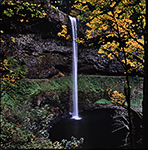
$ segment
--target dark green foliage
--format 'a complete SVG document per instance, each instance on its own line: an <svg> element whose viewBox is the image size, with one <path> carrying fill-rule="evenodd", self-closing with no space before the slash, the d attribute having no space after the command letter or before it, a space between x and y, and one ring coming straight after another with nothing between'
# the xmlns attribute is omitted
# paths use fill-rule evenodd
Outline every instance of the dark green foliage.
<svg viewBox="0 0 148 150"><path fill-rule="evenodd" d="M79 140L73 136L72 136L70 141L69 141L65 139L62 140L60 144L58 141L57 141L53 143L53 145L55 148L56 149L74 149L81 148L82 143L83 145L84 139L85 138L80 138Z"/></svg>
<svg viewBox="0 0 148 150"><path fill-rule="evenodd" d="M2 93L2 101L9 103L13 101L13 100L24 103L26 100L30 102L30 97L34 96L34 100L36 99L34 95L41 95L42 92L44 93L42 95L46 95L46 97L49 97L54 100L62 101L63 97L67 97L67 102L71 99L72 89L72 82L71 78L61 78L56 80L40 79L33 79L27 80L23 79L18 82L18 87L16 88L10 88L9 93L5 91L3 92ZM100 77L95 76L91 77L92 76L88 76L86 77L79 77L78 80L78 86L79 102L84 101L87 103L93 103L103 98L109 100L106 93L106 89L110 88L124 94L124 83L125 79L123 78ZM139 108L142 100L142 87L143 79L141 78L130 78L131 92L131 101L133 105L137 105Z"/></svg>
<svg viewBox="0 0 148 150"><path fill-rule="evenodd" d="M84 99L85 96L85 99L89 99L90 102L95 102L105 98L105 99L109 100L109 98L106 93L106 91L109 87L110 88L113 90L119 91L119 92L124 94L124 91L125 77L105 77L91 76L87 76L85 77L79 77L78 80L78 85L79 95L81 95L82 95ZM142 98L143 92L142 94L143 84L143 78L140 78L130 77L131 94L131 101L132 107L142 108L141 107L142 103ZM80 96L79 97L79 101L80 101L82 97ZM84 95L82 92L82 91L86 93Z"/></svg>
<svg viewBox="0 0 148 150"><path fill-rule="evenodd" d="M22 60L18 62L14 57L9 57L7 58L8 62L9 67L10 65L9 69L17 74L21 75L19 76L24 76L26 74L27 70L26 64L25 60L22 59Z"/></svg>
<svg viewBox="0 0 148 150"><path fill-rule="evenodd" d="M71 10L71 6L72 6L75 0L65 0L67 1L63 0L51 0L50 3L50 4L56 6L54 7L59 7L57 8L64 12L68 14L69 14Z"/></svg>
<svg viewBox="0 0 148 150"><path fill-rule="evenodd" d="M1 65L0 69L2 73L0 74L1 80L1 90L3 91L7 91L17 86L17 81L21 79L22 78L24 78L25 73L26 75L27 69L27 68L24 60L23 60L19 62L13 57L7 57L7 59L4 59L0 64Z"/></svg>
<svg viewBox="0 0 148 150"><path fill-rule="evenodd" d="M56 80L40 79L22 79L17 82L17 87L12 87L7 91L2 91L1 106L2 111L1 116L2 133L1 138L3 148L21 148L25 149L36 148L55 148L56 146L64 148L77 148L73 146L75 146L80 144L79 140L72 142L74 139L70 141L64 141L52 144L50 140L49 141L50 136L48 130L51 121L58 113L64 109L68 111L70 103L71 95L72 82L71 78L61 78ZM109 103L106 93L106 89L109 88L123 92L123 83L125 79L123 78L100 77L96 76L88 76L84 77L78 77L78 84L79 102L81 107L89 106L89 104L100 103ZM132 105L137 108L141 102L142 93L139 93L143 82L143 78L130 78L131 84L132 98ZM45 96L45 101L40 103L39 104L39 99L43 100ZM32 102L35 101L35 104ZM76 143L75 145L72 143Z"/></svg>
<svg viewBox="0 0 148 150"><path fill-rule="evenodd" d="M84 141L84 138L80 138L80 140L79 140L73 136L71 137L71 141L68 141L64 139L61 141L62 145L67 149L72 149L70 148L75 149L77 148L81 146L79 145L82 145Z"/></svg>
<svg viewBox="0 0 148 150"><path fill-rule="evenodd" d="M41 79L43 80L38 79L26 80L22 80L20 81L17 89L16 88L17 96L16 94L17 100L23 101L25 100L29 100L31 96L35 95L43 91L45 92L45 95L47 95L51 96L51 99L55 99L61 101L62 101L62 95L66 95L63 97L67 97L68 102L70 98L71 100L72 88L72 82L71 78L61 78L56 80ZM106 93L106 89L111 88L112 90L116 90L124 94L124 86L125 78L115 78L107 77L88 76L84 77L78 77L78 86L79 102L84 101L86 102L84 103L93 103L103 98L109 100ZM141 78L132 78L131 76L130 80L131 90L131 102L133 106L136 105L136 107L141 107L142 95L142 91L143 79ZM9 92L10 96L11 92Z"/></svg>
<svg viewBox="0 0 148 150"><path fill-rule="evenodd" d="M42 109L33 109L26 105L18 105L16 102L16 108L14 109L12 109L11 105L6 104L2 102L1 103L1 110L2 108L1 117L1 138L0 136L1 142L1 147L7 149L12 149L16 148L19 149L26 148L24 149L33 148L53 148L52 146L52 142L48 139L49 135L45 135L46 130L45 130L44 126L47 126L50 121L51 115L47 115L47 111ZM46 108L48 107L46 106L45 106ZM40 125L39 123L40 121Z"/></svg>
<svg viewBox="0 0 148 150"><path fill-rule="evenodd" d="M111 102L105 99L101 99L97 101L94 103L105 104L113 104Z"/></svg>

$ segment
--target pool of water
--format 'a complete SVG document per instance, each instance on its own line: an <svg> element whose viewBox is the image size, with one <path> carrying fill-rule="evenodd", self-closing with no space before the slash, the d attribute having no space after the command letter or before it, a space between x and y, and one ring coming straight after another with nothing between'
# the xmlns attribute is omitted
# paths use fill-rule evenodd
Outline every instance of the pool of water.
<svg viewBox="0 0 148 150"><path fill-rule="evenodd" d="M80 114L81 120L65 119L61 121L54 125L50 132L50 137L53 142L57 140L57 141L61 141L63 139L71 140L71 136L77 137L75 138L80 139L82 136L84 139L84 143L82 146L82 148L89 149L94 148L98 149L105 148L111 149L116 148L121 148L119 147L123 144L123 140L125 136L126 132L126 130L124 129L114 133L112 133L113 128L114 129L113 125L113 121L111 115L113 115L115 111L111 109L99 109L101 110L96 110L84 112L85 113Z"/></svg>

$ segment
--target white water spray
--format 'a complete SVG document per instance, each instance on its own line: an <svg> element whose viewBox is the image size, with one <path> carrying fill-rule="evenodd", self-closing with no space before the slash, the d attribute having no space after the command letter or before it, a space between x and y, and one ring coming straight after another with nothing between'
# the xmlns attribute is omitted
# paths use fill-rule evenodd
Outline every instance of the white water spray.
<svg viewBox="0 0 148 150"><path fill-rule="evenodd" d="M77 57L78 59L77 54L77 52L78 48L76 40L77 38L77 25L76 18L69 16L71 23L72 28L73 44L73 73L72 71L73 77L73 106L72 119L78 120L82 119L79 117L78 106L78 92L77 77L77 61L78 63Z"/></svg>

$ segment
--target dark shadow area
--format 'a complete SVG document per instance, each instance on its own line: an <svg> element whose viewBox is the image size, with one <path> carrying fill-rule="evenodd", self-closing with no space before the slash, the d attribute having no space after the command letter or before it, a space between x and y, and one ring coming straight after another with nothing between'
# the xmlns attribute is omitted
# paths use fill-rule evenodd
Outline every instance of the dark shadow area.
<svg viewBox="0 0 148 150"><path fill-rule="evenodd" d="M93 148L94 149L102 149L106 148L110 149L119 148L123 144L123 140L127 131L124 129L119 131L115 133L112 133L113 127L113 121L111 115L115 114L114 113L114 110L108 109L102 109L100 110L89 111L79 115L83 118L81 120L77 120L67 119L63 120L58 123L54 125L50 132L50 137L52 140L53 141L57 141L55 140L61 141L62 139L66 139L70 140L70 137L73 136L79 139L79 138L83 137L84 139L84 143L82 146L82 148L87 149Z"/></svg>

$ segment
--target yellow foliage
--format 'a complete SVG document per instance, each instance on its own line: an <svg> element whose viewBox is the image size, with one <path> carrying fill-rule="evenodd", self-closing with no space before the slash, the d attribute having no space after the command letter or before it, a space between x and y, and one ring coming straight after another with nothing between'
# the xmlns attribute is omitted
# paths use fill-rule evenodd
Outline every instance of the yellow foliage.
<svg viewBox="0 0 148 150"><path fill-rule="evenodd" d="M139 68L143 68L143 64L139 62L139 58L142 62L144 62L143 55L144 57L144 40L141 35L141 37L139 37L138 30L141 31L144 29L146 24L145 15L138 16L137 21L137 22L133 21L131 16L135 13L135 11L139 14L145 14L146 12L146 4L144 0L141 0L137 2L134 1L136 0L122 0L118 3L114 0L76 0L75 8L81 11L83 15L78 15L79 19L83 20L83 18L86 22L86 25L90 28L85 31L86 35L85 37L87 40L91 40L97 36L101 37L99 42L98 40L96 43L101 44L100 48L98 52L99 56L103 57L106 55L111 59L115 56L119 58L121 63L125 65L129 65L131 67L129 70L130 72L131 68L137 69ZM118 42L115 41L105 42L107 38L111 39L116 38ZM91 5L96 9L89 9ZM127 57L125 62L125 56ZM120 58L118 57L119 55L120 53ZM139 25L142 24L141 26ZM124 43L125 40L125 45Z"/></svg>
<svg viewBox="0 0 148 150"><path fill-rule="evenodd" d="M105 53L104 52L102 49L99 49L98 53L101 54Z"/></svg>
<svg viewBox="0 0 148 150"><path fill-rule="evenodd" d="M125 95L122 93L117 92L119 91L114 91L111 89L107 89L108 94L110 97L112 103L121 104L123 104L125 101Z"/></svg>
<svg viewBox="0 0 148 150"><path fill-rule="evenodd" d="M11 69L10 71L10 65L9 67L8 60L6 59L4 59L2 63L1 61L1 66L3 67L0 67L1 72L3 72L3 75L1 75L1 81L0 81L2 85L12 86L13 87L17 87L16 82L19 78L20 80L19 74L18 74L14 72L12 73ZM12 36L11 38L13 38Z"/></svg>
<svg viewBox="0 0 148 150"><path fill-rule="evenodd" d="M66 36L66 40L70 39L71 37L72 36L68 35Z"/></svg>
<svg viewBox="0 0 148 150"><path fill-rule="evenodd" d="M83 44L84 43L84 39L83 38L79 38L79 36L76 41L78 41L76 42L80 44L81 42Z"/></svg>
<svg viewBox="0 0 148 150"><path fill-rule="evenodd" d="M67 40L71 38L71 36L67 34L68 30L67 32L67 26L66 25L62 25L62 29L63 27L62 31L57 33L58 36L60 37L60 36L65 38Z"/></svg>
<svg viewBox="0 0 148 150"><path fill-rule="evenodd" d="M21 19L20 22L23 22L24 20L25 19Z"/></svg>
<svg viewBox="0 0 148 150"><path fill-rule="evenodd" d="M15 41L14 37L11 37L12 42L15 43Z"/></svg>
<svg viewBox="0 0 148 150"><path fill-rule="evenodd" d="M110 12L109 10L108 15L114 16L113 15L111 11Z"/></svg>
<svg viewBox="0 0 148 150"><path fill-rule="evenodd" d="M115 1L111 3L113 4L110 5L110 7L115 7L113 6L117 3Z"/></svg>
<svg viewBox="0 0 148 150"><path fill-rule="evenodd" d="M1 37L0 39L3 44L5 42Z"/></svg>

